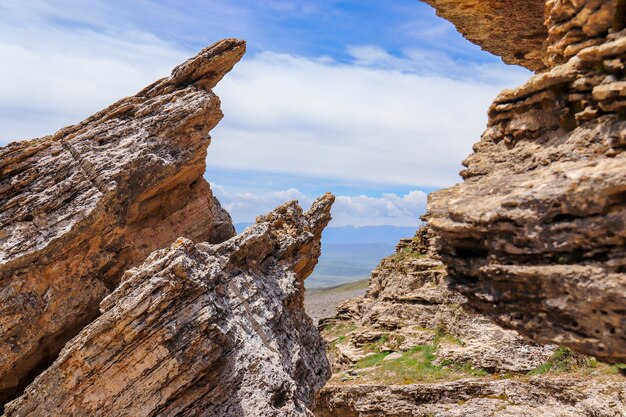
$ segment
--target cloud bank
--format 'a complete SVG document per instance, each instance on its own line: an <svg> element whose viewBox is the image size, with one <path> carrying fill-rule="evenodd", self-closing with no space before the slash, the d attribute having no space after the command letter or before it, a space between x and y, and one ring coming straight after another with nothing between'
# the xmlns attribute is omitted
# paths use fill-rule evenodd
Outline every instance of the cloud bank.
<svg viewBox="0 0 626 417"><path fill-rule="evenodd" d="M445 75L445 67L438 72L412 61L410 57L394 58L379 48L367 47L378 52L354 52L358 57L353 64L339 64L328 58L314 59L274 53L261 53L243 62L219 84L216 90L222 99L225 118L212 134L215 139L209 152L208 162L211 166L314 176L322 176L382 183L440 187L456 183L461 162L471 151L471 145L477 141L485 127L486 119L485 109L502 87L517 82L521 74L487 66L474 78L451 72L453 78ZM421 71L399 71L398 67L410 68L404 61L410 62ZM489 83L483 79L486 75L495 82Z"/></svg>
<svg viewBox="0 0 626 417"><path fill-rule="evenodd" d="M351 196L343 195L338 195L332 210L333 221L330 226L351 226L381 225L404 226L416 227L420 222L419 217L425 212L426 202L426 193L419 191L413 191L401 196L391 193L386 193L379 197L372 197L364 195ZM236 223L244 223L253 222L258 215L271 211L277 206L291 200L298 200L305 209L309 207L317 196L308 195L295 188L285 190L259 193L241 192L232 192L217 184L212 183L211 187L224 208L230 213Z"/></svg>

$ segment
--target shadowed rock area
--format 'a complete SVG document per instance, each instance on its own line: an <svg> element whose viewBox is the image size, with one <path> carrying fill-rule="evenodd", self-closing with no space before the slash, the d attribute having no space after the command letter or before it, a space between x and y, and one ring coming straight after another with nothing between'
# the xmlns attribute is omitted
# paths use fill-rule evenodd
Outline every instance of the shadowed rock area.
<svg viewBox="0 0 626 417"><path fill-rule="evenodd" d="M231 218L220 206L203 177L210 131L222 118L219 99L211 90L242 56L246 42L229 39L215 44L173 70L171 76L158 81L132 97L123 99L80 123L63 129L53 135L28 141L16 142L0 148L0 405L15 395L54 359L65 343L98 315L98 303L118 285L123 271L144 261L147 255L156 249L169 246L179 235L196 241L221 242L235 235Z"/></svg>
<svg viewBox="0 0 626 417"><path fill-rule="evenodd" d="M119 287L100 303L101 315L66 345L57 360L28 387L24 395L6 406L6 417L69 416L307 416L315 394L330 376L322 339L303 307L304 280L312 271L319 257L321 232L330 220L330 209L335 197L326 193L305 214L296 202L288 203L257 219L256 223L240 234L220 244L197 243L181 238L169 248L153 252L143 264L126 272Z"/></svg>
<svg viewBox="0 0 626 417"><path fill-rule="evenodd" d="M437 15L451 21L462 35L470 41L477 44L490 53L500 56L505 63L521 65L533 71L541 70L545 68L543 61L544 53L543 44L548 35L544 22L544 0L422 0L436 9Z"/></svg>
<svg viewBox="0 0 626 417"><path fill-rule="evenodd" d="M544 58L548 70L532 77L524 86L502 92L490 107L488 127L473 152L464 162L463 183L448 189L432 193L429 198L427 220L434 234L437 252L447 267L452 289L467 296L469 306L505 327L514 329L538 342L565 345L608 362L626 362L626 158L626 82L624 76L626 49L626 9L622 0L549 0L545 4L547 37ZM499 38L501 32L493 30L493 38ZM457 13L465 13L459 1Z"/></svg>

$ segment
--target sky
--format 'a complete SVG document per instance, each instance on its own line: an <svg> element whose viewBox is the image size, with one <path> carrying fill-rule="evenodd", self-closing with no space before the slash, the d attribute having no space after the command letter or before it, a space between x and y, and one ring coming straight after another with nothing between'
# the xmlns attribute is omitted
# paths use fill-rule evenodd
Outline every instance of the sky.
<svg viewBox="0 0 626 417"><path fill-rule="evenodd" d="M337 194L331 226L385 225L416 226L425 209L427 192L458 183L461 164L485 128L487 107L500 90L520 84L530 75L525 69L508 65L462 38L450 23L437 17L433 9L417 0L238 0L190 0L183 2L171 0L3 0L0 4L0 143L42 136L79 121L123 97L134 94L210 44L228 36L247 40L248 54L215 89L222 101L223 121L212 132L205 177L236 223L251 222L255 217L292 198L306 206L327 190Z"/></svg>

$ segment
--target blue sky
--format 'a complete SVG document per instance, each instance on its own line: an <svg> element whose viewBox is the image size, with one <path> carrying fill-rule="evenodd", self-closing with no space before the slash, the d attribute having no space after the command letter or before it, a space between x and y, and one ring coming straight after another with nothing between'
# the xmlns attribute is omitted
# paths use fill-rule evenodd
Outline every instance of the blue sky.
<svg viewBox="0 0 626 417"><path fill-rule="evenodd" d="M4 0L0 5L0 143L43 135L77 122L123 96L133 94L209 44L229 36L248 40L248 54L215 90L222 99L225 119L213 132L206 177L214 186L215 192L237 222L246 222L289 198L299 198L304 205L326 190L339 195L334 211L334 225L416 225L425 207L426 193L459 181L460 161L470 153L485 126L487 106L500 89L517 85L529 75L524 69L508 66L462 38L449 23L435 16L433 9L417 0L369 1L299 0L188 1Z"/></svg>

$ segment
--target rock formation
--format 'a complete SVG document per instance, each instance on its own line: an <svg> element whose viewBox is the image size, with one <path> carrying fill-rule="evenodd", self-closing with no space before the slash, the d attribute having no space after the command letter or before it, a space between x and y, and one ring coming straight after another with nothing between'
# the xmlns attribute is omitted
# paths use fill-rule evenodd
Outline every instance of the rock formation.
<svg viewBox="0 0 626 417"><path fill-rule="evenodd" d="M546 67L543 62L544 50L543 45L547 35L547 30L544 24L544 15L543 11L545 0L421 0L435 8L438 15L452 22L464 37L477 44L490 53L500 56L507 64L518 64L532 70L540 70Z"/></svg>
<svg viewBox="0 0 626 417"><path fill-rule="evenodd" d="M490 108L488 128L466 162L462 184L430 194L427 219L436 238L437 252L447 267L452 289L465 295L471 308L490 317L501 325L518 331L538 342L562 344L609 362L626 362L626 151L626 82L624 78L624 61L626 54L626 6L622 0L548 0L545 5L547 38L543 47L542 60L547 70L533 76L524 86L502 92ZM489 20L491 15L482 9L468 9L460 2L434 2L435 6L441 3L443 16L464 16ZM514 44L498 30L487 27L496 41L485 41L484 46L495 53L507 54L488 43L501 41L515 47L536 48L536 42ZM468 37L482 44L483 40L461 24L457 25ZM506 25L506 30L518 24L526 24L526 17L519 15ZM539 7L541 2L524 2L524 7Z"/></svg>
<svg viewBox="0 0 626 417"><path fill-rule="evenodd" d="M556 347L529 344L514 331L505 330L493 324L486 317L465 313L460 306L467 301L464 297L447 289L445 268L441 263L426 254L427 242L424 234L419 233L415 239L401 242L393 256L383 259L380 264L372 273L367 294L338 305L336 317L322 322L321 328L347 321L357 326L342 343L329 339L334 345L334 350L331 354L337 368L343 368L379 351L407 351L417 346L432 344L437 338L436 363L470 364L474 368L487 369L491 372L520 372L532 370L549 359ZM379 349L371 349L371 343L383 340Z"/></svg>
<svg viewBox="0 0 626 417"><path fill-rule="evenodd" d="M180 235L196 241L221 242L235 235L231 219L213 196L203 175L210 131L222 118L219 99L211 90L242 56L245 50L244 41L229 39L215 44L173 70L172 75L156 82L134 96L121 100L77 125L65 128L53 135L28 141L12 143L0 149L0 405L16 394L55 357L66 342L97 316L99 302L117 286L124 271L141 263L155 249L167 247Z"/></svg>
<svg viewBox="0 0 626 417"><path fill-rule="evenodd" d="M623 399L624 385L618 382L605 382L601 383L577 380L570 378L553 378L533 377L527 383L514 380L462 380L430 384L390 385L357 385L325 388L322 392L315 411L316 417L374 417L383 416L406 417L465 417L469 416L500 417L556 416L560 417L605 416L620 416L626 404Z"/></svg>
<svg viewBox="0 0 626 417"><path fill-rule="evenodd" d="M427 254L429 234L422 228L414 239L401 241L395 254L385 259L372 273L367 295L339 304L337 316L321 322L320 327L328 345L328 352L335 372L329 384L323 388L316 403L315 415L319 417L412 416L527 416L531 415L586 416L617 416L620 411L626 409L626 382L617 369L557 346L538 346L523 339L514 331L502 329L483 316L468 313L459 306L466 301L464 297L447 289L445 268Z"/></svg>
<svg viewBox="0 0 626 417"><path fill-rule="evenodd" d="M126 272L119 287L100 303L101 315L67 344L56 361L28 387L24 395L6 406L6 417L69 416L306 416L318 389L322 387L330 375L322 340L303 308L303 281L311 273L320 253L320 240L322 231L330 219L330 210L334 197L328 193L315 202L305 214L296 202L288 203L263 216L242 233L220 244L197 243L181 238L169 248L153 252L143 264Z"/></svg>

